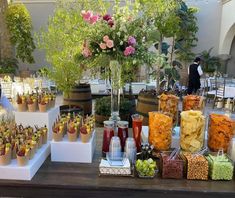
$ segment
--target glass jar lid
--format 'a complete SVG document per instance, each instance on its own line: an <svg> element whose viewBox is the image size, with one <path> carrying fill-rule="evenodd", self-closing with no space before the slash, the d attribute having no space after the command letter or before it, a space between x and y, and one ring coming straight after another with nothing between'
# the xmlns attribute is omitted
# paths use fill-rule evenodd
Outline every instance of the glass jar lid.
<svg viewBox="0 0 235 198"><path fill-rule="evenodd" d="M114 122L112 121L107 120L102 123L104 123L104 127L108 127L113 128L114 126Z"/></svg>
<svg viewBox="0 0 235 198"><path fill-rule="evenodd" d="M117 124L118 127L124 128L128 128L128 121L118 121Z"/></svg>

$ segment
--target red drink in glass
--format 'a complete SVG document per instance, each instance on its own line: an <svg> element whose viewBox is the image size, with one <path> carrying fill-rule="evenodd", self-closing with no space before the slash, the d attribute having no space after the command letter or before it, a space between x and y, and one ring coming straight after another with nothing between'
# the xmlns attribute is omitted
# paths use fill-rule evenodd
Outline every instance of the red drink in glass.
<svg viewBox="0 0 235 198"><path fill-rule="evenodd" d="M119 121L117 122L118 130L118 136L120 139L122 150L123 153L124 151L125 144L127 137L128 139L128 122L126 121Z"/></svg>
<svg viewBox="0 0 235 198"><path fill-rule="evenodd" d="M132 114L132 121L133 133L133 137L135 140L137 151L138 152L142 151L141 150L141 136L142 126L143 116L138 114L134 114L133 116Z"/></svg>
<svg viewBox="0 0 235 198"><path fill-rule="evenodd" d="M112 138L114 135L114 122L112 121L104 121L104 125L103 140L102 152L104 153L109 152L109 148L110 142Z"/></svg>

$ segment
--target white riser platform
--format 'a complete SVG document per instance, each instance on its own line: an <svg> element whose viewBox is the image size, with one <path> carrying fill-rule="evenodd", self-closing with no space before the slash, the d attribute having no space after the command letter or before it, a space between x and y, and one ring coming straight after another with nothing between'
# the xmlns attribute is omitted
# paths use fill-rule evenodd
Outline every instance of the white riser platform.
<svg viewBox="0 0 235 198"><path fill-rule="evenodd" d="M85 143L81 142L80 138L75 142L69 142L67 136L67 134L63 139L63 141L59 142L55 142L53 139L51 142L51 161L60 162L71 162L88 163L92 163L92 160L96 145L96 132L94 131L91 138L90 138L89 142Z"/></svg>

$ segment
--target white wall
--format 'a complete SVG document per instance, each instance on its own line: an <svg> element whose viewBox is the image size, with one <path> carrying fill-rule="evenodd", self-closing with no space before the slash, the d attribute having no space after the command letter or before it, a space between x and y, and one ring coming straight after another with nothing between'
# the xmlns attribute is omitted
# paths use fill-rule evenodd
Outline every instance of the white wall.
<svg viewBox="0 0 235 198"><path fill-rule="evenodd" d="M222 5L221 1L215 0L186 0L187 5L191 7L195 7L199 8L199 12L196 15L196 16L198 20L198 24L199 30L197 35L198 39L198 44L196 45L198 46L193 49L194 53L199 53L203 51L203 50L207 50L213 47L212 55L217 55L219 51L219 44L220 28Z"/></svg>
<svg viewBox="0 0 235 198"><path fill-rule="evenodd" d="M235 0L231 0L229 1L223 5L222 12L221 32L220 35L220 45L219 52L222 54L230 54L230 51L233 39L235 35Z"/></svg>
<svg viewBox="0 0 235 198"><path fill-rule="evenodd" d="M18 0L13 1L16 2L23 2L26 6L30 13L32 18L33 28L33 33L37 32L39 31L41 27L45 27L47 26L48 18L51 14L52 16L55 8L55 1L51 0L22 0L24 1ZM49 65L46 61L45 59L45 55L43 52L43 51L36 49L34 52L35 63L34 64L22 63L21 61L19 65L20 69L38 70L41 67ZM59 39L58 37L58 41L59 43Z"/></svg>

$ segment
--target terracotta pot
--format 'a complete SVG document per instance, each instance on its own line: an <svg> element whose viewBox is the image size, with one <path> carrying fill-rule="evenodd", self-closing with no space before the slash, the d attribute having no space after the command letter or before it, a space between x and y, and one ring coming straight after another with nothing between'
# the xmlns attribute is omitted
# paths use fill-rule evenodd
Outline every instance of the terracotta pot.
<svg viewBox="0 0 235 198"><path fill-rule="evenodd" d="M47 110L47 105L46 104L42 105L43 104L38 104L39 110L41 112L46 112Z"/></svg>
<svg viewBox="0 0 235 198"><path fill-rule="evenodd" d="M18 156L17 154L17 162L19 166L26 166L28 163L29 157L27 156Z"/></svg>
<svg viewBox="0 0 235 198"><path fill-rule="evenodd" d="M11 150L11 148L8 153L4 155L0 156L0 165L4 165L3 166L7 165L11 163L11 154L12 156L11 152L12 154Z"/></svg>
<svg viewBox="0 0 235 198"><path fill-rule="evenodd" d="M36 112L37 108L36 107L36 103L32 103L34 104L28 104L28 111L31 112Z"/></svg>
<svg viewBox="0 0 235 198"><path fill-rule="evenodd" d="M77 141L78 135L78 133L77 132L73 133L69 133L68 131L67 136L68 134L68 139L70 142L74 142Z"/></svg>
<svg viewBox="0 0 235 198"><path fill-rule="evenodd" d="M21 112L27 111L27 107L26 103L21 103L23 104L18 104L18 111Z"/></svg>
<svg viewBox="0 0 235 198"><path fill-rule="evenodd" d="M63 137L63 133L54 133L53 131L53 140L56 142L62 141Z"/></svg>
<svg viewBox="0 0 235 198"><path fill-rule="evenodd" d="M83 143L87 143L88 142L90 138L90 134L86 134L80 133L80 138Z"/></svg>

